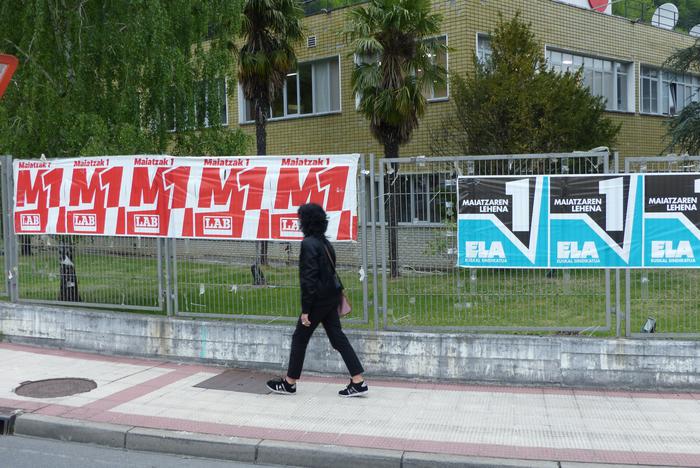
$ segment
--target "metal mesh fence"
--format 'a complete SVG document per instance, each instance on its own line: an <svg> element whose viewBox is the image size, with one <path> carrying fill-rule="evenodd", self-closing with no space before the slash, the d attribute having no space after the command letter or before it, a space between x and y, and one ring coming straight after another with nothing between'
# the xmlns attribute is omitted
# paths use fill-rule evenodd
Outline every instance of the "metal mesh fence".
<svg viewBox="0 0 700 468"><path fill-rule="evenodd" d="M693 269L643 269L630 271L626 287L629 291L628 314L628 329L633 333L639 332L649 316L656 320L656 333L673 334L700 334L700 290L697 286L700 279L700 271ZM666 156L664 157L643 157L625 158L625 172L646 172L650 173L667 172L700 172L700 156L688 156L678 157Z"/></svg>
<svg viewBox="0 0 700 468"><path fill-rule="evenodd" d="M0 216L0 265L2 265L3 270L2 281L0 281L0 296L8 296L7 279L7 275L10 273L6 263L6 245L5 241L6 235L6 227L5 216ZM4 171L8 168L4 167L3 161L0 161L0 172L2 172L2 176L0 178L0 192L4 199L5 189L5 176ZM2 209L7 209L4 205Z"/></svg>
<svg viewBox="0 0 700 468"><path fill-rule="evenodd" d="M161 259L158 239L85 236L18 236L19 299L26 301L43 301L63 303L75 302L87 306L161 311L162 307L161 284Z"/></svg>
<svg viewBox="0 0 700 468"><path fill-rule="evenodd" d="M299 242L275 242L196 240L176 240L174 244L172 273L174 292L174 312L179 315L205 317L232 317L270 320L295 320L300 314L300 293L298 273ZM367 175L362 158L357 185L359 225L357 242L334 242L337 261L336 268L345 288L345 292L354 306L354 313L348 322L368 324L370 319L369 309L374 300L368 285L372 282L368 260L369 242L364 201Z"/></svg>
<svg viewBox="0 0 700 468"><path fill-rule="evenodd" d="M283 318L297 318L300 312L300 294L298 274L298 261L300 244L296 242L267 242L265 262L261 257L262 243L250 241L178 240L176 244L174 275L175 280L176 314L183 315L258 318L273 320ZM337 269L352 303L357 307L353 315L356 320L367 320L363 315L363 287L360 270L364 273L361 238L357 243L334 243L337 259Z"/></svg>
<svg viewBox="0 0 700 468"><path fill-rule="evenodd" d="M516 175L574 173L606 173L609 164L605 155L584 153L580 154L501 157L415 158L377 162L378 173L362 169L358 188L360 219L358 243L336 243L338 270L355 306L354 320L367 327L378 311L384 312L376 327L397 328L582 331L609 331L612 295L611 274L605 270L549 270L457 269L456 178L461 175L500 174ZM298 243L267 243L267 262L260 267L266 281L259 285L251 268L260 258L260 244L255 242L73 236L6 236L0 255L16 257L19 300L126 309L163 311L168 290L171 294L175 313L180 315L259 318L270 321L295 318L299 314ZM696 270L655 270L632 270L628 275L630 329L637 332L649 315L656 317L659 333L696 333L700 328L700 294L694 286L700 276ZM666 158L627 158L625 171L700 171L700 157ZM172 260L166 261L166 246L172 246ZM3 280L0 295L8 292ZM392 275L392 257L396 274Z"/></svg>
<svg viewBox="0 0 700 468"><path fill-rule="evenodd" d="M508 175L605 173L608 167L607 153L579 154L441 158L417 158L383 161L379 180L383 212L380 220L387 226L383 230L383 288L386 326L390 328L458 328L512 330L610 330L610 275L604 270L465 269L457 267L457 177L463 175Z"/></svg>

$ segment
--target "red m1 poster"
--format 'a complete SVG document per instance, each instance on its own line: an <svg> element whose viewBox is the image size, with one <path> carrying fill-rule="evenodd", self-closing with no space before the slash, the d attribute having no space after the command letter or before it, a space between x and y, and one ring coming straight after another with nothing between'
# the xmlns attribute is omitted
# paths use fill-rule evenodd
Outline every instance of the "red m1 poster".
<svg viewBox="0 0 700 468"><path fill-rule="evenodd" d="M160 155L41 160L15 160L14 165L15 190L14 207L15 234L66 234L120 236L146 236L184 238L288 241L301 239L296 213L298 207L305 203L316 203L324 207L329 217L328 238L334 241L352 241L357 239L357 197L356 180L358 155L241 157L176 157Z"/></svg>

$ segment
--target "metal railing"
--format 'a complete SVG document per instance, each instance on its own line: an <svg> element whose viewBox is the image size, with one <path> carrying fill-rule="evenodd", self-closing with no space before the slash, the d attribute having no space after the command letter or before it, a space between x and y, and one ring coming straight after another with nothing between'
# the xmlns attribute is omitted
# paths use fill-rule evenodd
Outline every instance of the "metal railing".
<svg viewBox="0 0 700 468"><path fill-rule="evenodd" d="M0 240L0 265L3 265L5 280L0 282L0 296L5 297L9 297L9 293L8 284L9 286L8 276L10 271L9 262L9 258L7 254L7 248L8 242L5 242L6 239L10 239L9 224L7 220L10 216L12 210L8 202L12 199L7 197L5 191L7 188L6 178L9 173L2 166L7 164L12 160L8 157L4 157L0 162L0 166L2 177L0 177L0 196L2 203L3 216L0 217L0 236L2 236Z"/></svg>
<svg viewBox="0 0 700 468"><path fill-rule="evenodd" d="M615 334L633 336L650 314L658 320L657 336L697 336L700 328L700 294L694 286L700 275L696 270L538 270L466 269L457 267L456 178L461 175L604 174L617 169L608 153L585 153L385 159L361 158L358 173L358 242L336 244L338 269L356 309L350 322L355 327L396 330L514 331ZM251 267L260 258L260 242L78 236L17 236L13 234L11 157L4 157L0 182L3 207L2 227L5 280L1 292L14 301L141 311L188 317L230 318L274 322L295 320L299 312L298 243L267 243L267 263L261 267L265 280L256 282ZM700 171L700 157L626 158L624 170L634 172ZM64 294L74 281L76 297Z"/></svg>
<svg viewBox="0 0 700 468"><path fill-rule="evenodd" d="M303 0L302 7L306 16L322 13L327 13L334 10L362 3L366 3L367 0Z"/></svg>
<svg viewBox="0 0 700 468"><path fill-rule="evenodd" d="M640 270L625 270L626 335L645 338L662 336L677 337L697 337L700 333L700 288L697 287L700 281L700 271L696 269L638 269ZM660 156L656 157L625 157L625 172L653 173L658 172L700 172L700 156ZM650 316L656 321L656 330L655 334L641 333L641 329Z"/></svg>
<svg viewBox="0 0 700 468"><path fill-rule="evenodd" d="M490 156L424 157L381 160L378 183L380 204L382 279L381 305L384 328L391 329L468 330L483 331L523 331L606 332L611 330L611 279L609 270L546 270L466 269L457 267L457 177L463 175L606 174L610 168L609 156L607 152Z"/></svg>
<svg viewBox="0 0 700 468"><path fill-rule="evenodd" d="M660 4L656 4L650 0L611 0L613 14L625 17L637 22L641 22L666 29L674 29L680 18L677 8L675 10L666 6L666 3Z"/></svg>

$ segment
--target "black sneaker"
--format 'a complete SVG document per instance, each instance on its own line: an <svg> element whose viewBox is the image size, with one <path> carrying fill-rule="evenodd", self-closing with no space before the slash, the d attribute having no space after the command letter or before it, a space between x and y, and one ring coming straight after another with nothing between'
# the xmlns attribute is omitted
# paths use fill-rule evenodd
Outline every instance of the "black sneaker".
<svg viewBox="0 0 700 468"><path fill-rule="evenodd" d="M268 381L266 385L269 390L275 393L282 394L295 394L296 390L296 384L289 384L284 378L279 378Z"/></svg>
<svg viewBox="0 0 700 468"><path fill-rule="evenodd" d="M352 380L348 386L343 390L339 391L339 395L343 397L353 397L366 396L368 392L368 388L367 384L363 381L359 383L353 383Z"/></svg>

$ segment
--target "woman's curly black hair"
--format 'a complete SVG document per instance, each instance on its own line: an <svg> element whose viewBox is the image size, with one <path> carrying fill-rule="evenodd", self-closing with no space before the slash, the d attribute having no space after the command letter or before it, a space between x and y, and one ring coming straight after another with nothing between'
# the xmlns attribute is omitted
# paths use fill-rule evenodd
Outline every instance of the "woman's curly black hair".
<svg viewBox="0 0 700 468"><path fill-rule="evenodd" d="M308 203L300 206L298 209L298 217L300 224L300 228L305 237L312 236L324 236L328 225L328 220L325 212L321 206L312 203Z"/></svg>

